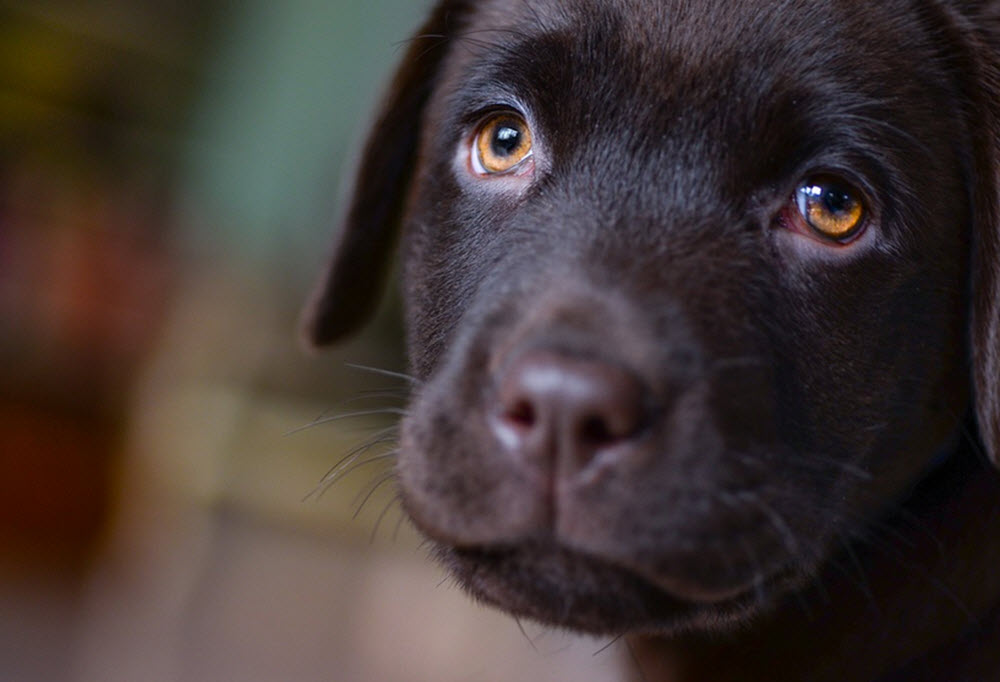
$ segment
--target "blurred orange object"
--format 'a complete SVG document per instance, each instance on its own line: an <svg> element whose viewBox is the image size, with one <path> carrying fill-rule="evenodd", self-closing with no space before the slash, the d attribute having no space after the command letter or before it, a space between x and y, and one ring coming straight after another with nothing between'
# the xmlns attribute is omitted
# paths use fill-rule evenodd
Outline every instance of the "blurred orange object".
<svg viewBox="0 0 1000 682"><path fill-rule="evenodd" d="M70 567L84 562L96 543L112 506L116 460L133 377L154 340L165 308L170 272L170 250L163 247L165 228L155 206L132 188L121 188L111 179L68 180L63 170L26 160L8 171L0 187L0 489L0 554L16 566L31 557Z"/></svg>

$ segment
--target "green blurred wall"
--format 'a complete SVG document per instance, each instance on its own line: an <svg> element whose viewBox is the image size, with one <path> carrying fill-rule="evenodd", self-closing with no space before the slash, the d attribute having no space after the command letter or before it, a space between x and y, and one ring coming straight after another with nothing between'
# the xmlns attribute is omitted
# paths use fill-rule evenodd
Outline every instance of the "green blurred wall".
<svg viewBox="0 0 1000 682"><path fill-rule="evenodd" d="M339 0L256 0L239 5L239 13L222 19L223 31L194 117L192 141L181 183L185 204L194 215L187 216L195 245L244 251L250 257L297 259L329 241L340 183L339 175L348 157L358 148L366 120L402 52L401 44L418 26L429 3L415 0L368 0L362 3ZM318 255L305 262L319 262Z"/></svg>

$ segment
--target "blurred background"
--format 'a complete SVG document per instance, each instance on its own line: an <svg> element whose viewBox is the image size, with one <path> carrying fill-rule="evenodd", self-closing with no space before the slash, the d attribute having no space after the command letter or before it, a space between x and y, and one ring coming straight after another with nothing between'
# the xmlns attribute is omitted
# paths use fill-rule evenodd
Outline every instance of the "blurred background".
<svg viewBox="0 0 1000 682"><path fill-rule="evenodd" d="M613 680L621 645L564 636L475 606L444 578L395 504L387 458L367 463L324 491L323 477L353 448L385 433L406 383L346 363L405 371L396 301L392 295L366 334L326 355L308 356L296 342L296 318L331 237L342 176L401 46L428 8L412 0L243 0L0 0L0 681L241 681L411 682ZM387 453L392 444L379 442L369 454Z"/></svg>

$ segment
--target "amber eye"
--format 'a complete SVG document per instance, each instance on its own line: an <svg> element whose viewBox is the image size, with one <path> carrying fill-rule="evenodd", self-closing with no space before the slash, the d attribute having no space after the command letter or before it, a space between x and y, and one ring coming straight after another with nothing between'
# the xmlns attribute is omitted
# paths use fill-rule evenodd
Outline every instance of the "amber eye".
<svg viewBox="0 0 1000 682"><path fill-rule="evenodd" d="M531 155L532 147L532 138L530 130L524 119L513 113L506 112L491 116L479 128L474 141L474 169L483 174L501 174L512 170Z"/></svg>
<svg viewBox="0 0 1000 682"><path fill-rule="evenodd" d="M859 191L844 181L832 176L821 175L809 178L796 189L795 202L799 214L806 224L813 232L826 239L843 242L857 235L865 224L865 208Z"/></svg>

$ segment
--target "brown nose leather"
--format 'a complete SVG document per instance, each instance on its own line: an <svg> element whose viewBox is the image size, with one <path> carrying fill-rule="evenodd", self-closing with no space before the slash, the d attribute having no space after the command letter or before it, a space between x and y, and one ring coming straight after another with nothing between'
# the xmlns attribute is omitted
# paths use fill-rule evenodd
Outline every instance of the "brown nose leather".
<svg viewBox="0 0 1000 682"><path fill-rule="evenodd" d="M632 438L642 425L643 393L641 382L626 369L594 359L575 357L552 351L536 350L524 353L508 366L499 381L498 418L494 423L495 432L505 446L527 458L558 458L562 472L581 470L599 454Z"/></svg>

